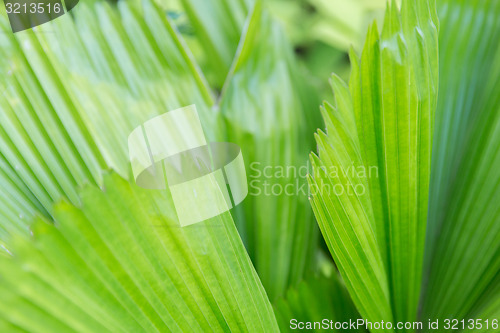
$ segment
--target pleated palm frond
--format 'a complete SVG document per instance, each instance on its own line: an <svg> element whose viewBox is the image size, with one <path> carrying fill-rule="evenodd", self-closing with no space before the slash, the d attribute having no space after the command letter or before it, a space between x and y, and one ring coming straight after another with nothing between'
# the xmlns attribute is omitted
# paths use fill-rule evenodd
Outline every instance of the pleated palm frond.
<svg viewBox="0 0 500 333"><path fill-rule="evenodd" d="M356 305L362 316L371 321L412 321L416 319L419 296L427 210L433 121L437 96L437 20L434 6L426 2L404 1L400 12L394 3L388 7L380 36L376 24L371 27L360 59L351 52L352 69L349 87L337 77L332 77L332 86L335 93L336 106L325 104L322 110L326 125L327 134L320 130L316 136L320 156L312 155L313 175L310 179L313 207L323 234Z"/></svg>
<svg viewBox="0 0 500 333"><path fill-rule="evenodd" d="M374 26L370 30L360 59L351 52L352 72L348 86L334 75L331 82L335 95L336 105L325 104L322 109L327 133L320 131L316 134L319 156L312 155L314 171L310 180L313 207L323 234L361 316L373 321L385 320L402 322L423 321L423 331L429 331L426 320L447 319L483 320L483 331L496 331L491 320L498 320L500 219L498 204L500 189L498 120L500 116L499 69L499 6L499 1L480 1L473 3L442 0L435 9L433 2L403 1L401 12L392 4L386 14L381 35ZM438 41L436 11L441 23Z"/></svg>
<svg viewBox="0 0 500 333"><path fill-rule="evenodd" d="M178 28L168 0L81 2L71 13L32 30L12 34L4 11L0 17L0 55L0 185L0 331L58 332L201 331L270 332L289 330L292 318L302 321L365 319L374 322L410 322L429 319L498 319L500 306L500 240L498 200L500 196L500 43L500 1L491 1L407 0L388 4L382 29L371 24L360 56L351 50L351 76L348 84L335 75L330 79L336 103L325 103L317 113L318 93L299 67L285 34L260 1L246 0L234 1L176 0L189 31ZM195 103L208 141L230 141L241 146L247 170L250 194L243 203L231 212L181 229L169 193L142 189L135 185L128 158L127 137L133 129L159 114ZM315 138L319 153L310 155L309 205L306 180L299 177ZM320 250L313 212L335 264ZM312 135L322 114L327 129ZM280 167L293 173L263 172ZM412 332L416 329L392 329L383 332ZM268 189L281 189L278 195Z"/></svg>
<svg viewBox="0 0 500 333"><path fill-rule="evenodd" d="M230 215L207 221L189 231L169 227L177 217L171 201L163 200L164 215L147 212L135 219L106 213L125 209L86 203L85 193L91 192L103 202L107 200L96 188L124 187L126 193L135 192L122 180L106 182L102 171L111 168L129 182L133 182L128 161L127 136L136 127L155 116L185 105L196 104L207 135L211 140L227 140L228 122L222 120L238 110L218 106L217 98L229 105L243 105L247 95L216 96L216 88L210 86L178 31L161 9L152 1L120 1L116 6L98 0L92 4L81 3L74 10L74 17L67 15L38 28L13 35L6 19L2 20L2 81L0 143L1 182L4 187L0 204L3 260L2 273L3 326L27 331L80 330L127 331L127 326L159 331L194 330L278 330L267 296L248 256ZM279 271L280 277L266 279L267 293L283 293L289 284L300 279L308 262L312 260L316 241L315 237L304 237L305 247L293 249L291 242L305 227L309 236L315 228L311 215L307 222L294 217L294 211L280 218L299 227L285 229L273 239L258 235L245 239L277 251L284 266L276 265L276 258L261 257L259 269ZM249 80L266 75L292 86L289 59L276 69L251 67L260 54L250 52L243 44L257 46L266 40L267 32L261 31L257 41L252 32L261 21L250 20L242 29L242 41L234 45L239 68L234 67L226 85L241 76ZM279 152L278 145L288 142L291 130L304 127L300 111L303 103L298 102L295 106L297 119L290 118L280 136L267 137L259 151ZM300 198L263 198L272 201L276 211L297 209L295 202ZM109 232L125 224L134 230L146 228L149 236L136 234L115 238ZM78 232L87 233L89 243L78 243L75 235L64 234L64 227L76 228L71 219L82 223ZM257 103L258 112L272 118L288 110L286 105L276 108ZM67 261L79 258L87 264L78 272L86 281L68 273ZM280 31L258 4L252 15L266 20L265 28L281 35ZM52 237L69 240L49 247L38 254L38 240L45 244ZM257 222L272 230L276 229L277 221L263 214ZM273 95L267 94L268 102L280 105L283 98L281 91L274 93L280 100L273 102ZM144 247L154 242L170 247L154 249L149 253ZM140 201L130 202L126 208L141 212ZM154 263L153 252L164 257L165 263ZM99 275L91 263L98 263L107 275ZM190 247L211 243L215 247L194 250ZM117 322L124 313L132 313L130 321ZM60 318L66 306L72 310L67 319ZM167 305L177 301L181 310L170 310ZM57 283L63 278L70 288L58 288ZM95 307L101 297L106 297L107 305ZM130 246L138 252L114 252ZM269 55L270 62L281 53L277 50ZM57 302L45 310L52 295ZM191 319L179 315L190 311L194 314ZM94 230L93 223L101 223L104 229ZM67 210L75 212L63 217L59 213ZM18 280L23 282L13 289L10 284ZM110 312L102 315L96 313L100 308ZM244 159L252 157L249 146ZM302 208L307 211L308 204L302 199ZM98 253L103 247L110 248L107 253ZM226 288L236 281L237 285L230 291ZM93 213L75 213L88 208ZM165 223L169 226L164 233L160 226ZM291 160L287 157L277 163L284 164ZM117 203L127 201L118 194ZM286 40L276 47L287 47ZM69 293L76 297L68 302ZM290 265L292 259L301 265ZM142 265L140 272L133 264ZM56 204L67 199L67 204ZM47 280L53 272L53 281Z"/></svg>
<svg viewBox="0 0 500 333"><path fill-rule="evenodd" d="M500 297L500 185L500 42L499 1L478 1L473 4L465 1L444 1L438 1L441 24L440 47L440 89L437 113L428 227L426 286L424 291L423 314L426 318L463 318L498 319L500 309L498 301Z"/></svg>
<svg viewBox="0 0 500 333"><path fill-rule="evenodd" d="M163 193L136 188L115 174L104 176L103 190L87 185L81 192L81 209L63 201L56 205L53 212L55 225L41 218L37 219L32 227L34 239L15 238L11 247L12 255L0 257L2 271L0 292L2 296L0 326L3 332L26 331L35 332L182 332L231 331L249 332L276 331L277 325L270 303L239 237L229 213L202 223L181 229L165 209L169 205Z"/></svg>
<svg viewBox="0 0 500 333"><path fill-rule="evenodd" d="M212 45L200 35L194 35L207 53L214 47L221 51L218 57L195 58L183 38L164 11L165 2L139 1L120 1L115 5L97 0L91 4L82 3L74 9L74 17L67 15L35 29L13 35L9 32L8 21L3 19L2 50L5 61L1 65L3 94L0 156L2 180L7 190L2 195L1 211L5 218L0 222L2 238L6 239L10 233L26 232L33 216L39 213L50 219L53 203L64 197L78 205L77 187L87 183L101 184L101 170L111 168L131 181L128 161L127 136L136 127L155 116L185 105L196 104L207 136L212 141L233 141L241 146L248 171L251 163L264 156L273 156L273 159L262 159L262 163L297 166L305 160L303 156L312 146L313 139L303 140L319 117L304 117L305 108L311 110L318 101L316 95L299 88L303 81L293 72L294 61L290 48L279 27L265 12L260 3L223 4L219 1L203 4L211 10L200 11L197 1L183 1L192 25L200 32L205 25L209 34L218 35L214 40L224 40L222 45ZM249 197L235 222L258 270L263 272L263 282L271 298L282 295L287 288L301 279L308 267L313 267L316 229L310 208L304 196L260 196ZM246 129L238 127L248 119L243 110L250 96L254 101L250 111L260 124L266 125L276 121L272 136L260 126ZM223 20L213 20L212 12L225 17L233 12L238 12L238 25L228 30ZM220 80L206 80L203 72L216 72L224 77L225 91L219 96ZM272 208L257 216L253 214L256 204ZM302 145L290 156L283 147L297 143ZM280 89L270 93L267 85L289 87L285 96ZM259 145L237 139L240 134L255 141L259 138ZM269 67L255 68L256 61L268 62ZM259 88L247 88L252 81L259 82ZM295 179L278 179L284 186ZM282 52L289 53L283 60ZM298 239L300 246L292 245ZM263 249L257 255L255 248Z"/></svg>

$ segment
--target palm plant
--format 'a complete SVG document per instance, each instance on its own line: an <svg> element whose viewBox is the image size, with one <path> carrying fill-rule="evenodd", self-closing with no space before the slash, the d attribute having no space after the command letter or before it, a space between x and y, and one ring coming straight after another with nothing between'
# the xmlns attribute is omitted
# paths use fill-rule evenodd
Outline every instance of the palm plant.
<svg viewBox="0 0 500 333"><path fill-rule="evenodd" d="M413 332L415 328L395 328L397 322L423 322L422 331L430 331L426 322L440 320L440 331L446 331L444 319L474 320L473 332L495 332L500 314L500 153L500 20L500 1L482 0L471 3L464 0L403 1L401 11L394 2L388 6L380 34L376 24L370 26L362 52L350 51L351 71L348 85L335 74L331 79L335 103L326 103L316 112L321 97L302 70L282 29L258 0L223 1L179 0L176 5L193 31L185 33L166 0L154 0L106 2L100 0L81 3L70 14L29 31L11 34L7 19L0 20L1 70L0 123L0 251L0 332L95 332L288 331L295 322L320 322L324 317L339 323L362 318L373 322L388 321L395 326L382 331ZM306 196L270 195L249 196L240 208L183 229L176 222L175 210L168 193L136 187L128 163L127 136L134 128L156 115L188 104L196 104L210 141L229 141L241 145L248 171L254 162L269 166L303 166L311 149L310 205ZM280 186L306 184L289 175L271 180ZM337 186L365 189L362 194L330 191ZM314 133L322 117L327 130ZM357 171L378 170L375 177ZM323 247L318 234L322 234L328 249Z"/></svg>

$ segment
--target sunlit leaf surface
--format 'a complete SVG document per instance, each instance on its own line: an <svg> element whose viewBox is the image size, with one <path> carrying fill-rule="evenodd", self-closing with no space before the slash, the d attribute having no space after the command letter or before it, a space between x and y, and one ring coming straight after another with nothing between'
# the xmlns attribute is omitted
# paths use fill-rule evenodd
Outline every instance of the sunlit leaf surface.
<svg viewBox="0 0 500 333"><path fill-rule="evenodd" d="M81 209L66 202L58 203L54 209L55 225L40 218L33 224L33 239L15 239L10 250L12 255L0 257L3 273L0 279L2 322L30 332L167 332L191 332L224 331L247 332L277 331L277 327L272 308L228 213L207 221L183 228L165 215L167 201L163 192L138 189L116 175L106 175L104 179L103 191L93 186L86 186L81 193Z"/></svg>
<svg viewBox="0 0 500 333"><path fill-rule="evenodd" d="M371 27L360 59L351 51L352 71L348 88L337 76L332 77L332 86L335 93L336 105L325 104L322 110L326 125L326 133L319 131L316 136L319 154L311 157L314 169L310 182L313 193L311 202L323 234L356 305L362 316L372 321L412 321L416 319L420 291L427 211L433 122L437 96L437 20L434 5L419 1L404 1L400 12L394 3L388 7L380 36L376 24Z"/></svg>

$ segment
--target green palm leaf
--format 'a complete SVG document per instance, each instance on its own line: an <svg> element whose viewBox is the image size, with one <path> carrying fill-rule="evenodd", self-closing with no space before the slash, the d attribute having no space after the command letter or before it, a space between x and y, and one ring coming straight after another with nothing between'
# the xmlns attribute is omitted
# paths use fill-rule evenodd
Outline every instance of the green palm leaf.
<svg viewBox="0 0 500 333"><path fill-rule="evenodd" d="M257 2L248 22L220 99L220 112L224 127L226 140L241 145L249 179L249 195L235 217L250 255L271 300L283 294L289 286L298 283L313 265L314 253L317 246L317 231L307 199L305 179L298 176L299 167L306 165L306 156L312 145L312 138L306 139L316 124L317 117L307 115L305 111L316 98L315 93L305 94L296 94L303 86L306 93L311 90L300 83L301 75L293 72L296 65L286 38L281 29L262 8L262 2ZM277 167L295 170L280 176L265 174L263 170ZM269 189L273 187L280 190L274 193Z"/></svg>
<svg viewBox="0 0 500 333"><path fill-rule="evenodd" d="M63 196L77 203L76 186L87 182L100 183L100 171L110 166L124 176L129 175L127 137L131 130L146 120L169 109L189 104L196 103L208 123L208 105L212 100L211 93L174 29L158 9L149 2L144 2L142 8L148 17L149 26L136 15L137 3L119 2L120 15L106 3L97 3L95 7L79 6L75 23L70 16L63 16L36 33L29 31L13 35L9 33L1 34L3 58L8 60L1 64L3 94L0 98L2 123L0 129L3 138L0 157L4 166L2 170L5 183L10 184L12 193L18 193L18 206L10 205L2 210L8 219L1 219L5 230L20 226L24 228L36 210L49 216L54 202ZM2 28L7 31L7 23L3 19ZM169 53L168 61L162 56Z"/></svg>
<svg viewBox="0 0 500 333"><path fill-rule="evenodd" d="M322 275L306 279L288 290L284 298L281 298L276 301L274 307L277 319L283 333L294 327L300 328L299 323L317 322L327 326L329 330L332 326L334 332L350 331L349 330L335 329L335 323L349 323L349 321L355 321L360 317L338 273L334 271L331 276L327 277ZM317 325L313 331L319 332L324 330L326 326L320 327ZM359 332L366 332L362 328ZM322 320L327 319L327 323Z"/></svg>
<svg viewBox="0 0 500 333"><path fill-rule="evenodd" d="M424 293L423 316L430 318L484 318L478 310L490 303L492 311L500 295L498 287L500 267L500 213L498 206L500 195L500 96L500 46L497 39L500 34L500 22L496 19L500 14L500 1L477 1L473 5L465 1L443 1L439 2L439 13L443 27L440 39L440 91L430 199L427 263L427 286Z"/></svg>
<svg viewBox="0 0 500 333"><path fill-rule="evenodd" d="M253 331L257 332L278 330L273 311L228 213L216 218L182 229L166 215L165 208L170 206L163 193L135 188L116 175L104 177L104 192L88 185L81 193L81 209L64 202L54 208L55 226L39 218L33 227L34 239L16 239L11 249L13 255L0 257L4 273L0 279L2 321L31 332L120 332L141 331L160 332Z"/></svg>
<svg viewBox="0 0 500 333"><path fill-rule="evenodd" d="M199 44L202 51L199 56L200 62L205 72L209 78L213 77L214 86L220 90L224 83L234 58L248 14L252 11L256 1L252 0L222 1L184 0L179 0L194 30L194 34L197 36L196 40ZM164 6L169 6L167 2Z"/></svg>
<svg viewBox="0 0 500 333"><path fill-rule="evenodd" d="M373 23L360 57L350 51L352 68L349 86L334 74L331 80L336 102L320 108L327 130L315 134L319 155L311 154L310 202L340 275L331 267L329 276L317 275L317 232L298 171L304 165L319 118L313 110L319 95L298 67L283 31L266 12L261 1L178 1L194 31L181 35L171 20L170 3L162 0L130 1L111 3L100 1L81 3L72 13L33 30L12 34L4 15L0 22L0 75L0 183L4 187L0 197L0 331L44 332L75 331L266 331L288 330L291 317L303 321L366 319L373 322L409 322L426 319L462 318L499 319L500 240L498 200L500 196L500 46L499 0L464 1L438 0L438 13L443 26L439 38L439 97L437 101L438 73L438 29L434 1L405 0L400 11L394 1L388 6L381 34ZM250 183L250 196L231 214L227 213L184 229L177 225L174 206L167 193L142 190L133 185L128 159L127 137L131 130L158 114L189 104L196 104L209 140L236 142L242 147ZM264 167L281 167L294 172L280 175L264 176ZM281 194L266 193L265 183L281 190ZM352 23L334 13L343 28ZM432 141L435 110L437 130ZM335 41L345 47L346 40Z"/></svg>
<svg viewBox="0 0 500 333"><path fill-rule="evenodd" d="M74 10L74 18L68 15L36 29L17 34L4 33L0 38L5 61L0 67L5 79L1 83L6 92L0 97L2 112L0 159L2 164L1 181L9 190L9 195L1 204L3 241L6 251L14 251L9 238L18 234L27 236L33 216L41 213L48 220L55 218L53 204L64 197L77 207L80 203L77 188L87 183L102 186L101 170L111 167L123 177L131 180L127 155L127 137L131 130L145 121L168 110L193 103L197 105L208 137L226 140L217 117L222 113L236 123L244 121L243 114L229 116L235 110L228 107L239 104L248 97L230 93L225 94L219 107L204 77L182 39L170 21L153 2L118 2L117 7L99 1L91 5L83 3ZM291 284L299 281L312 261L315 248L314 225L304 198L286 197L263 197L258 200L282 215L277 221L265 214L259 216L259 224L275 234L273 239L266 237L264 230L254 235L258 244L263 244L274 255L269 258L262 253L258 268L266 273L265 283L271 294L280 295ZM264 38L267 32L262 30L257 41L248 31L253 31L261 19L248 23L237 60L238 64L227 81L228 91L239 85L231 82L242 77L260 79L263 73L288 85L293 76L290 72L291 55L277 67L277 76L267 68L258 71L250 64L257 58L249 50L273 44ZM264 149L259 149L259 155L248 154L246 158L257 158L280 150L280 145L288 140L289 133L303 118L298 98L292 105L281 90L267 96L266 106L258 106L261 114L280 112L282 118L291 104L296 110L278 136L270 136L261 141ZM277 26L266 16L266 29L272 29L272 41L280 40L279 47L287 50L288 46ZM298 163L298 153L292 157L277 155L276 164ZM269 60L272 64L282 54L277 46ZM251 270L246 270L244 280L253 279ZM4 31L9 29L5 19L1 24ZM310 147L304 144L301 151L306 152ZM294 216L310 216L304 221ZM254 12L256 17L261 16L260 8ZM284 102L288 103L277 109L273 107ZM293 247L293 241L298 241L301 246ZM212 108L219 108L222 112L214 113ZM174 215L171 202L169 216ZM229 236L239 239L235 231ZM290 87L287 94L295 95ZM234 256L224 251L221 255ZM210 274L206 278L218 279ZM246 213L252 215L252 207Z"/></svg>
<svg viewBox="0 0 500 333"><path fill-rule="evenodd" d="M332 83L336 99L336 106L325 105L322 111L328 133L318 132L317 137L319 158L313 155L314 178L310 178L313 195L311 201L322 232L357 307L364 318L373 321L413 321L417 316L426 224L433 120L437 95L437 20L433 3L404 1L400 13L394 3L387 10L381 35L379 36L376 25L371 27L360 60L351 52L352 69L349 88L339 79L333 76ZM371 173L372 168L377 170L377 174ZM345 190L339 194L339 186Z"/></svg>
<svg viewBox="0 0 500 333"><path fill-rule="evenodd" d="M209 227L198 226L188 231L177 227L172 203L164 199L160 204L161 214L152 208L144 210L147 198L133 200L136 190L122 180L103 180L101 170L111 167L130 179L127 152L127 137L132 129L153 116L182 105L196 103L206 124L214 121L213 113L208 113L213 101L211 93L193 60L174 28L152 2L120 2L117 10L102 2L88 8L84 3L75 10L75 19L66 16L47 25L39 33L2 34L4 58L9 60L2 64L5 92L1 97L2 113L1 138L2 184L9 184L10 199L2 202L5 256L1 274L2 324L5 328L33 331L145 331L278 330L270 304L229 215L207 222ZM37 242L27 237L32 217L40 213L57 224L57 228L40 221L31 228ZM106 196L94 188L85 190L81 199L76 188L86 182L107 188ZM76 205L84 204L84 212L68 204L52 205L63 197ZM214 137L215 127L208 125L208 134ZM149 17L144 21L138 13ZM3 20L3 29L9 29Z"/></svg>

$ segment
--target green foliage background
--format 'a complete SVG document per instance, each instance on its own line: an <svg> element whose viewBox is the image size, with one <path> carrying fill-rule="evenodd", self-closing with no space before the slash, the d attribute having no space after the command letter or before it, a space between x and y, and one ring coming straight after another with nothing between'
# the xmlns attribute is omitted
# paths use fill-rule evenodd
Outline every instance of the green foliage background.
<svg viewBox="0 0 500 333"><path fill-rule="evenodd" d="M0 332L97 332L288 331L291 317L303 321L364 319L391 322L436 319L500 319L500 22L500 0L405 1L388 5L384 15L385 1L279 1L133 0L113 2L99 0L82 2L70 14L29 31L12 34L3 7L0 22L0 88L0 290ZM175 210L167 193L143 190L135 186L128 162L127 137L131 130L158 114L195 103L210 141L231 141L241 146L246 165L304 166L311 151L310 204L306 196L250 196L234 211L183 229L176 222ZM322 167L378 166L379 178L324 174ZM338 195L321 189L322 184L363 184L367 193L359 196ZM279 185L296 184L292 176L273 179ZM326 89L330 72L334 96ZM496 332L491 326L476 332Z"/></svg>

